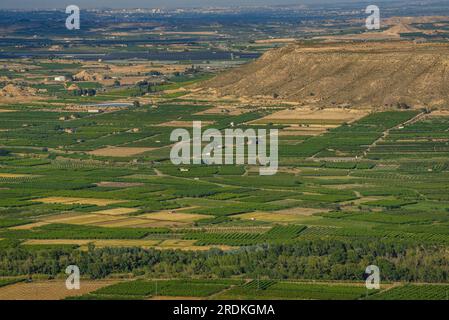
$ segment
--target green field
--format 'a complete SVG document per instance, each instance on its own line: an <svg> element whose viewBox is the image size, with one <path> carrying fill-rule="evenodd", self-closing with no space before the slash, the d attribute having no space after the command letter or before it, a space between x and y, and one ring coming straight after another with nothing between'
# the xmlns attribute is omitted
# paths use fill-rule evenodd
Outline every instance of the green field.
<svg viewBox="0 0 449 320"><path fill-rule="evenodd" d="M84 10L81 30L64 29L65 13L58 10L0 10L0 297L9 290L21 297L24 287L45 291L46 285L56 289L66 278L66 266L78 265L83 280L96 288L76 296L61 294L58 298L94 300L162 299L289 300L449 300L449 113L444 105L446 90L433 80L447 72L447 63L434 63L444 56L449 35L448 10L443 4L383 5L391 20L377 33L367 36L359 3L342 4L247 7L144 10ZM211 129L224 135L225 130L279 130L279 168L274 176L260 176L261 166L245 163L208 165L204 157L214 155L206 150L198 162L190 145L192 164L174 165L170 158L175 142L171 136L175 129L185 129L192 136L194 122L202 121L202 132ZM415 64L397 64L381 81L369 79L381 68L344 60L348 55L365 60L365 49L368 56L386 55L400 63L406 55L421 54L423 67L415 72ZM260 73L250 76L271 53L280 57L254 93L250 93ZM381 287L378 291L366 289L367 266L379 266ZM304 59L304 76L280 65L294 55ZM322 66L335 58L341 66L316 78ZM231 150L235 161L239 149L217 139L216 149ZM244 143L245 148L262 151L262 138ZM394 76L405 65L414 81ZM236 68L243 72L236 91L232 84ZM301 88L295 88L305 76L315 79ZM424 90L417 104L412 102L416 88ZM334 85L345 84L344 90L334 90ZM212 142L203 137L202 148Z"/></svg>
<svg viewBox="0 0 449 320"><path fill-rule="evenodd" d="M405 284L385 286L379 290L368 290L360 283L334 283L282 281L268 280L247 280L243 281L235 280L156 280L149 281L142 280L120 282L74 299L89 300L98 300L111 299L115 300L138 299L156 299L160 297L177 297L213 300L345 300L447 300L449 290L447 285L437 285L421 284L417 285Z"/></svg>
<svg viewBox="0 0 449 320"><path fill-rule="evenodd" d="M13 266L0 262L0 270L3 276L25 275L25 256L31 263L35 273L59 274L66 255L83 266L84 273L94 278L104 278L113 273L133 272L150 278L168 274L175 276L238 276L348 281L363 281L363 270L370 264L380 265L384 281L427 282L443 283L447 281L447 248L449 236L449 198L445 189L449 183L448 160L444 148L433 144L418 150L427 150L425 155L418 160L410 154L410 143L387 150L385 145L408 139L448 138L449 119L442 117L424 117L400 129L394 129L374 147L369 146L386 131L416 116L418 112L400 111L371 114L348 127L344 125L317 137L305 137L303 142L293 145L291 140L281 141L281 166L277 175L263 178L250 166L218 166L196 165L184 170L171 164L168 158L171 128L157 126L168 121L215 120L215 126L224 129L233 121L238 126L263 116L263 111L236 116L225 114L215 116L195 115L214 106L204 104L183 104L181 109L175 101L155 108L148 106L95 115L79 113L69 124L78 129L72 135L60 130L67 125L60 118L62 113L23 109L1 117L0 142L4 151L0 159L0 242L2 259L13 259ZM254 288L254 283L230 288L230 283L205 284L192 282L185 290L176 282L158 282L158 295L208 297L217 294L222 298L325 299L363 299L367 294L364 287L317 285L266 281ZM123 296L147 297L155 294L155 281L136 281L105 288L85 298L99 298ZM372 298L446 298L439 290L444 287L406 286L368 295ZM133 156L97 156L88 152L110 146L159 148ZM126 248L123 241L132 240L154 240L154 248ZM113 248L96 248L87 242L110 240ZM90 267L88 260L99 255L110 257ZM12 258L14 248L20 248L23 258ZM155 259L139 259L143 255L154 254L162 249ZM415 273L415 259L425 260ZM42 265L41 258L49 255L54 257ZM415 293L422 289L436 294L430 295ZM128 131L133 127L141 128L136 134ZM212 253L194 251L202 247ZM60 267L46 267L53 261ZM118 260L111 264L108 259Z"/></svg>

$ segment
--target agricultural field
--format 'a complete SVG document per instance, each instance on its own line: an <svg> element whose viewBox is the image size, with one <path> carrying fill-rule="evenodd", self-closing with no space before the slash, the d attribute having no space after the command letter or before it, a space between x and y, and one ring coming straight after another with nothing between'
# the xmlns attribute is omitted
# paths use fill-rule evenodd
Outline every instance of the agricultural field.
<svg viewBox="0 0 449 320"><path fill-rule="evenodd" d="M301 35L301 46L309 46L312 53L329 39L363 31L354 24L360 16L329 17L325 11L313 9L301 16L301 25L296 25L298 17L286 12L275 14L269 27L250 12L217 14L219 23L210 18L210 12L161 14L151 27L140 13L118 14L114 23L93 11L85 14L102 22L101 30L88 24L71 44L62 40L71 35L48 26L48 19L60 20L60 12L44 12L35 19L43 30L32 34L23 27L5 34L5 22L28 21L25 13L0 11L0 245L0 299L228 299L357 300L386 299L448 300L449 266L449 113L446 109L398 104L354 107L339 100L326 107L281 98L278 93L253 97L224 95L208 86L220 75L247 64L272 49L295 42L297 33ZM274 176L260 176L261 166L245 163L211 165L189 153L190 164L174 165L170 155L177 141L170 136L177 128L192 136L194 122L202 122L202 129L224 134L225 130L279 130L279 168ZM65 292L62 279L67 265L79 265L84 285L77 294ZM367 290L365 269L372 264L381 268L381 290ZM260 140L243 143L247 149L263 145ZM430 25L419 22L413 26L424 32ZM447 38L441 34L427 37L440 41ZM238 149L232 147L232 160L237 159ZM240 22L247 16L254 18L247 25ZM318 92L309 92L309 98L318 100ZM275 13L266 8L262 17ZM416 40L409 32L401 37ZM361 11L350 6L345 12ZM217 149L228 149L222 141ZM446 31L447 23L438 21Z"/></svg>
<svg viewBox="0 0 449 320"><path fill-rule="evenodd" d="M378 300L449 300L449 285L404 285L406 286L395 287L391 289L381 293L369 297L369 299Z"/></svg>
<svg viewBox="0 0 449 320"><path fill-rule="evenodd" d="M368 293L365 287L357 284L311 284L303 283L254 280L240 287L235 287L219 296L220 299L255 299L270 300L274 299L291 300L356 300L365 297Z"/></svg>
<svg viewBox="0 0 449 320"><path fill-rule="evenodd" d="M27 282L23 281L5 286L0 291L0 300L62 300L71 297L81 296L93 291L100 289L100 288L114 284L116 281L111 280L95 281L83 281L83 288L74 292L66 289L64 281L58 281L45 281Z"/></svg>
<svg viewBox="0 0 449 320"><path fill-rule="evenodd" d="M82 291L72 291L66 290L62 279L47 281L40 280L27 283L24 279L1 279L0 300L5 300L12 296L14 300L30 300L34 299L49 300L165 300L289 300L446 300L449 290L447 285L415 284L385 284L378 290L367 290L363 283L349 282L303 282L295 281L231 279L211 280L187 279L174 280L160 279L146 280L142 279L130 280L81 280Z"/></svg>
<svg viewBox="0 0 449 320"><path fill-rule="evenodd" d="M214 107L206 104L196 105L191 102L177 109L174 102L157 107L145 106L89 116L89 120L99 124L104 136L83 136L84 119L76 119L83 142L65 145L62 149L44 145L52 139L61 142L48 131L44 139L32 141L40 146L13 145L15 131L25 130L9 128L4 148L7 152L1 158L0 243L2 247L16 246L33 253L59 249L89 253L93 250L127 250L131 249L201 253L216 250L229 253L262 245L296 246L307 241L334 241L348 243L362 239L366 241L393 241L406 246L425 245L438 252L438 246L448 246L449 200L444 190L449 178L448 166L441 149L430 150L427 158L411 159L408 152L388 153L388 160L377 156L387 141L403 141L397 136L423 126L440 134L446 117L431 114L425 115L412 111L394 111L360 114L352 123L337 125L318 135L304 135L302 140L280 139L281 163L278 175L260 178L251 166L175 166L168 160L169 144L168 131L158 131L167 118L197 120L204 120L211 116L196 113ZM176 290L160 295L196 298L206 298L219 293L218 297L230 299L349 299L395 297L396 287L381 294L367 293L364 288L315 286L278 282L254 293L249 287L199 286L205 290L187 294ZM236 115L222 114L214 116L215 122L225 128L232 122L242 127L262 126L253 119L266 117L267 111ZM106 150L138 144L152 150L141 153L117 154L92 151L107 145ZM59 121L58 116L39 111L32 111L47 120L33 124L33 130ZM126 132L133 127L143 128L134 138L130 133L124 140L115 138L111 131ZM90 299L121 296L115 290L104 294L100 292L85 296ZM155 298L151 290L141 294L135 294L135 298ZM337 279L345 279L344 274L330 270L325 279L332 279L332 273L339 274ZM407 280L393 272L388 280ZM152 147L156 142L162 145L157 151ZM142 132L149 132L148 138L143 138ZM428 276L416 280L429 281ZM351 276L347 280L362 280ZM230 269L219 272L230 274ZM279 130L292 130L281 126Z"/></svg>
<svg viewBox="0 0 449 320"><path fill-rule="evenodd" d="M204 298L205 298L225 290L242 283L242 281L236 280L217 280L213 281L193 280L158 280L149 281L135 280L121 283L103 288L92 293L87 297L100 297L105 295L118 296L137 296L138 298L169 297Z"/></svg>

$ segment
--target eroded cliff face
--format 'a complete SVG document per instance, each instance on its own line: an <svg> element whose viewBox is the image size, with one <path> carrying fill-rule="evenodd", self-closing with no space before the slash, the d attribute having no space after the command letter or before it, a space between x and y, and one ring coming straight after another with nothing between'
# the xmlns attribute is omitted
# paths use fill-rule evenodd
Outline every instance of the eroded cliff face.
<svg viewBox="0 0 449 320"><path fill-rule="evenodd" d="M375 43L341 43L310 45L296 44L268 52L255 62L222 74L204 84L205 88L213 89L221 95L249 96L247 97L265 96L276 97L280 99L324 106L342 105L384 107L398 105L416 107L449 107L449 46L444 44L418 44L407 42L397 42L387 43L377 42Z"/></svg>

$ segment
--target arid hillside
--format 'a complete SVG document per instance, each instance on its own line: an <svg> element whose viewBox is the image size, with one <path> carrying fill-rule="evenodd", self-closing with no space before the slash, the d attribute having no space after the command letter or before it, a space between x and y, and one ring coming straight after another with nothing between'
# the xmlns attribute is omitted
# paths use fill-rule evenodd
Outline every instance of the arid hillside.
<svg viewBox="0 0 449 320"><path fill-rule="evenodd" d="M411 107L449 107L449 45L419 44L407 42L371 43L341 43L312 45L296 44L268 52L255 62L222 74L204 84L209 91L220 96L259 97L271 98L321 106L332 106L343 105L373 107L394 106L400 105L404 108Z"/></svg>

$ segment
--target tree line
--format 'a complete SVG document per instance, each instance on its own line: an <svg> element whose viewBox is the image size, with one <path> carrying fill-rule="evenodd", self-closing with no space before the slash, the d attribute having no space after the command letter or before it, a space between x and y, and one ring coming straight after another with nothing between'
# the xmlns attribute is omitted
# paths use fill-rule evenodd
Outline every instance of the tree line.
<svg viewBox="0 0 449 320"><path fill-rule="evenodd" d="M449 259L446 247L434 245L421 246L402 243L371 241L373 242L355 241L348 242L332 240L320 240L316 241L306 241L285 245L260 245L226 252L216 249L205 252L165 251L137 248L96 248L92 245L85 251L64 248L28 249L21 246L0 249L0 275L8 276L42 274L53 276L63 273L68 265L78 265L81 273L94 279L104 278L112 274L129 273L151 277L166 278L189 277L222 278L237 276L252 278L333 280L363 280L366 267L370 265L376 265L380 268L382 281L449 282Z"/></svg>

